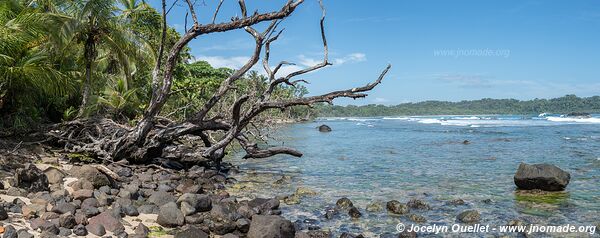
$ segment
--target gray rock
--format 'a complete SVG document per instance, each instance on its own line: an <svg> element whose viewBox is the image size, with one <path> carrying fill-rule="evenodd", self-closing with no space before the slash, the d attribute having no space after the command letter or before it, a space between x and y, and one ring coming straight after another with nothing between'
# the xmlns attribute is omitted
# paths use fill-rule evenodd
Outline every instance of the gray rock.
<svg viewBox="0 0 600 238"><path fill-rule="evenodd" d="M163 226L168 227L174 227L183 225L185 221L184 215L183 214L175 202L170 202L166 204L160 207L160 208L157 219L157 223Z"/></svg>
<svg viewBox="0 0 600 238"><path fill-rule="evenodd" d="M59 203L54 206L51 211L60 214L69 213L74 214L77 208L74 204L65 202L61 203Z"/></svg>
<svg viewBox="0 0 600 238"><path fill-rule="evenodd" d="M102 236L106 234L106 231L103 225L99 224L89 224L84 228L90 233L98 236Z"/></svg>
<svg viewBox="0 0 600 238"><path fill-rule="evenodd" d="M72 195L74 199L79 200L84 200L93 196L93 192L95 191L88 189L79 189L81 190L74 191Z"/></svg>
<svg viewBox="0 0 600 238"><path fill-rule="evenodd" d="M279 208L280 202L278 199L274 199L256 198L248 202L248 206L258 210L260 214L266 215L273 214L272 211L277 209Z"/></svg>
<svg viewBox="0 0 600 238"><path fill-rule="evenodd" d="M5 225L5 230L3 235L2 238L17 238L17 230L11 225L7 225L6 227Z"/></svg>
<svg viewBox="0 0 600 238"><path fill-rule="evenodd" d="M34 236L25 229L21 229L17 232L18 236L16 237L21 238L33 238Z"/></svg>
<svg viewBox="0 0 600 238"><path fill-rule="evenodd" d="M570 179L570 174L554 165L546 164L532 164L532 165L521 163L514 177L514 184L520 189L528 190L537 189L548 191L561 191L565 189L569 183Z"/></svg>
<svg viewBox="0 0 600 238"><path fill-rule="evenodd" d="M59 220L59 225L62 227L70 229L74 227L77 223L75 217L75 216L70 213L68 213L60 215Z"/></svg>
<svg viewBox="0 0 600 238"><path fill-rule="evenodd" d="M182 202L180 205L182 213L185 215L183 216L188 216L195 213L196 211L195 207L194 207L187 202Z"/></svg>
<svg viewBox="0 0 600 238"><path fill-rule="evenodd" d="M56 224L49 222L45 222L47 223L42 223L39 227L39 228L41 231L42 232L50 233L51 234L58 235L60 230Z"/></svg>
<svg viewBox="0 0 600 238"><path fill-rule="evenodd" d="M88 234L87 230L84 225L80 225L82 224L75 226L73 230L73 233L78 236L86 236Z"/></svg>
<svg viewBox="0 0 600 238"><path fill-rule="evenodd" d="M137 209L133 204L132 200L125 198L120 198L116 201L120 206L121 212L126 215L131 216L137 216L139 215L139 211Z"/></svg>
<svg viewBox="0 0 600 238"><path fill-rule="evenodd" d="M138 212L144 214L158 214L159 210L159 208L157 205L153 204L145 204L138 207Z"/></svg>
<svg viewBox="0 0 600 238"><path fill-rule="evenodd" d="M188 228L175 234L174 238L208 238L209 236L205 232L198 228L194 227L188 227Z"/></svg>
<svg viewBox="0 0 600 238"><path fill-rule="evenodd" d="M250 238L285 238L294 237L295 233L295 229L292 223L280 216L274 215L254 215L252 219L247 237Z"/></svg>
<svg viewBox="0 0 600 238"><path fill-rule="evenodd" d="M147 237L150 232L150 229L143 224L144 223L139 223L134 230L134 232L135 234L143 237Z"/></svg>
<svg viewBox="0 0 600 238"><path fill-rule="evenodd" d="M59 234L57 234L61 237L66 237L72 234L72 231L69 229L64 227L60 227L59 230Z"/></svg>
<svg viewBox="0 0 600 238"><path fill-rule="evenodd" d="M396 214L406 214L410 211L409 210L407 205L403 204L396 200L392 200L392 201L387 202L386 207L389 212Z"/></svg>
<svg viewBox="0 0 600 238"><path fill-rule="evenodd" d="M177 204L179 204L183 202L187 202L190 205L194 207L197 212L199 212L210 211L212 207L212 203L210 197L207 195L203 194L199 194L185 193L177 199Z"/></svg>
<svg viewBox="0 0 600 238"><path fill-rule="evenodd" d="M177 200L177 198L173 195L170 193L163 191L156 191L149 197L147 201L156 205L160 207L161 206L171 202L176 202Z"/></svg>
<svg viewBox="0 0 600 238"><path fill-rule="evenodd" d="M199 224L203 222L205 216L203 214L199 214L198 213L188 216L185 217L185 223L188 224Z"/></svg>
<svg viewBox="0 0 600 238"><path fill-rule="evenodd" d="M480 219L480 215L478 211L474 210L467 210L461 213L457 216L457 220L464 223L474 223L479 221Z"/></svg>
<svg viewBox="0 0 600 238"><path fill-rule="evenodd" d="M111 232L115 233L119 231L123 231L124 227L119 216L119 218L113 216L110 212L106 211L101 213L100 214L89 219L89 225L94 225L98 224L102 225L105 229ZM89 227L86 227L88 230L89 232Z"/></svg>

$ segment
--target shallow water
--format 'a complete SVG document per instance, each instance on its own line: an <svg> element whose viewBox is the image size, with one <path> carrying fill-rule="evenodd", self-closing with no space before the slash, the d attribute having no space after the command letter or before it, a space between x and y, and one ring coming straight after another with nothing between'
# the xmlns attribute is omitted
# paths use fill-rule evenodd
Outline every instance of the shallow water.
<svg viewBox="0 0 600 238"><path fill-rule="evenodd" d="M397 222L411 223L406 216L389 215L385 211L377 212L366 212L365 207L376 200L384 202L394 199L405 202L412 198L422 199L431 205L432 210L412 212L424 216L427 220L426 224L454 224L458 213L464 210L475 209L481 213L481 224L504 225L515 218L530 223L550 225L597 225L600 212L600 118L582 119L563 118L558 115L530 116L509 115L503 116L386 117L382 118L323 118L314 122L289 125L278 130L273 136L281 143L301 150L305 155L301 158L282 156L259 160L232 159L244 171L238 179L243 183L251 182L238 193L251 197L256 196L265 197L291 194L298 186L317 191L318 196L306 196L296 205L282 205L286 217L293 220L315 219L319 226L332 230L336 234L346 231L366 234L372 236L388 232L395 233ZM552 163L571 173L571 181L565 194L549 199L528 199L516 195L513 176L520 162L533 163ZM338 219L328 220L323 217L326 207L334 205L336 200L344 196L350 198L363 214L363 218L354 221L344 214ZM334 131L321 134L315 127L327 123ZM459 198L467 202L465 206L447 205L448 201ZM281 185L273 183L284 175L290 175L289 183ZM467 139L470 144L462 144Z"/></svg>

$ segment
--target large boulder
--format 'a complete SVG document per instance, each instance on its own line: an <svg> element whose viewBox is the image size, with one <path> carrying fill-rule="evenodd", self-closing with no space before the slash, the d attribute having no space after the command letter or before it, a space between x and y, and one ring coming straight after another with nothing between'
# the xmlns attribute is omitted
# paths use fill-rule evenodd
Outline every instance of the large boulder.
<svg viewBox="0 0 600 238"><path fill-rule="evenodd" d="M16 187L25 189L31 192L49 191L49 184L47 176L39 169L35 165L30 163L25 166L24 168L16 170L15 177L16 183Z"/></svg>
<svg viewBox="0 0 600 238"><path fill-rule="evenodd" d="M324 124L320 126L319 125L318 130L321 132L330 132L333 130L327 125Z"/></svg>
<svg viewBox="0 0 600 238"><path fill-rule="evenodd" d="M82 166L74 169L72 173L79 179L84 180L91 182L94 188L99 188L103 186L108 186L112 187L114 185L114 181L108 176L94 167L89 165L84 165Z"/></svg>
<svg viewBox="0 0 600 238"><path fill-rule="evenodd" d="M295 235L295 229L292 223L280 216L274 215L254 215L252 219L247 237L250 238L293 238Z"/></svg>
<svg viewBox="0 0 600 238"><path fill-rule="evenodd" d="M157 223L163 226L168 227L175 227L183 225L185 221L184 219L185 219L184 215L175 202L170 202L166 204L160 207L160 208L157 219Z"/></svg>
<svg viewBox="0 0 600 238"><path fill-rule="evenodd" d="M567 172L553 165L547 164L529 164L521 163L514 177L514 182L519 189L529 190L536 189L547 191L563 191L569 183L570 179L570 174Z"/></svg>
<svg viewBox="0 0 600 238"><path fill-rule="evenodd" d="M124 226L121 222L121 218L113 216L110 212L106 211L89 219L89 225L93 225L94 229L96 225L102 225L106 230L114 233L118 233L125 230ZM90 231L90 227L86 227L89 232Z"/></svg>

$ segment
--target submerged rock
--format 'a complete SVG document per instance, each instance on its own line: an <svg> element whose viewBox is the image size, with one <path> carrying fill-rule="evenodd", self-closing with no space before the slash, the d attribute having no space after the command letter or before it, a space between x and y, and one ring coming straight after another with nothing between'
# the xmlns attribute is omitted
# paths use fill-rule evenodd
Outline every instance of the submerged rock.
<svg viewBox="0 0 600 238"><path fill-rule="evenodd" d="M422 200L418 199L412 199L407 202L407 206L410 208L417 209L422 209L426 210L430 209L430 207L427 203Z"/></svg>
<svg viewBox="0 0 600 238"><path fill-rule="evenodd" d="M319 125L318 130L321 132L330 132L333 130L327 125L324 124L320 126Z"/></svg>
<svg viewBox="0 0 600 238"><path fill-rule="evenodd" d="M387 202L386 207L389 212L396 214L406 214L410 211L409 210L407 205L403 204L396 200L392 200L392 201Z"/></svg>
<svg viewBox="0 0 600 238"><path fill-rule="evenodd" d="M350 217L355 218L359 218L363 215L362 214L356 207L351 207L348 212L348 215L349 213Z"/></svg>
<svg viewBox="0 0 600 238"><path fill-rule="evenodd" d="M532 164L532 165L521 163L514 177L514 184L520 189L528 190L537 189L548 191L563 191L569 183L570 179L570 174L554 165L548 164Z"/></svg>
<svg viewBox="0 0 600 238"><path fill-rule="evenodd" d="M338 199L336 203L336 206L342 209L346 209L354 206L351 200L346 197L344 197L339 199Z"/></svg>
<svg viewBox="0 0 600 238"><path fill-rule="evenodd" d="M478 211L474 210L468 210L461 213L457 216L457 220L464 223L474 223L479 221L480 219L480 214Z"/></svg>

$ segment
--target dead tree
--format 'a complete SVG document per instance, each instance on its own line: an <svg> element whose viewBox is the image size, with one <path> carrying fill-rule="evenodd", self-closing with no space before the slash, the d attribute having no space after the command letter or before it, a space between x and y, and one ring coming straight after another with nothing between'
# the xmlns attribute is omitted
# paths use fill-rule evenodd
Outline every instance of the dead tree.
<svg viewBox="0 0 600 238"><path fill-rule="evenodd" d="M299 157L301 153L293 148L283 147L260 148L246 132L253 119L265 111L271 109L284 109L295 106L309 106L315 103L324 102L331 103L336 98L342 97L355 99L367 96L366 92L371 90L382 81L391 66L387 66L374 82L361 87L327 93L322 95L281 100L272 98L272 94L277 87L283 84L293 86L307 81L295 79L299 76L332 65L328 60L328 47L324 28L325 10L320 0L322 14L320 25L324 54L322 62L283 76L277 74L282 67L293 64L285 61L280 62L273 68L270 63L271 44L278 39L283 31L277 29L281 21L293 13L304 0L290 0L278 11L248 15L244 0L238 1L242 17L234 17L230 22L214 23L222 2L218 5L210 24L199 24L192 1L186 0L193 23L192 27L169 49L164 65L161 60L165 51L166 17L166 2L162 0L162 39L156 64L152 74L152 86L153 90L151 100L142 117L135 127L126 129L121 127L110 130L110 134L102 132L107 129L97 126L85 126L75 122L79 129L68 129L54 135L69 143L77 135L87 141L70 147L72 151L83 151L96 154L111 160L127 159L133 162L144 162L170 151L176 151L180 149L173 143L179 138L192 135L202 141L202 146L198 147L188 156L184 160L191 161L204 159L219 161L223 158L227 146L237 141L246 152L246 158L263 158L279 154L286 154ZM178 122L162 121L159 115L170 94L174 71L179 53L189 42L197 37L217 32L231 31L243 28L254 40L255 44L252 55L248 61L223 81L218 89L199 111L186 120ZM233 87L234 83L259 62L263 52L262 65L269 79L267 91L261 95L244 95L238 98L231 107L230 114L210 117L209 113ZM255 30L254 26L262 22L271 22L264 31ZM217 140L210 135L216 132L221 135Z"/></svg>

